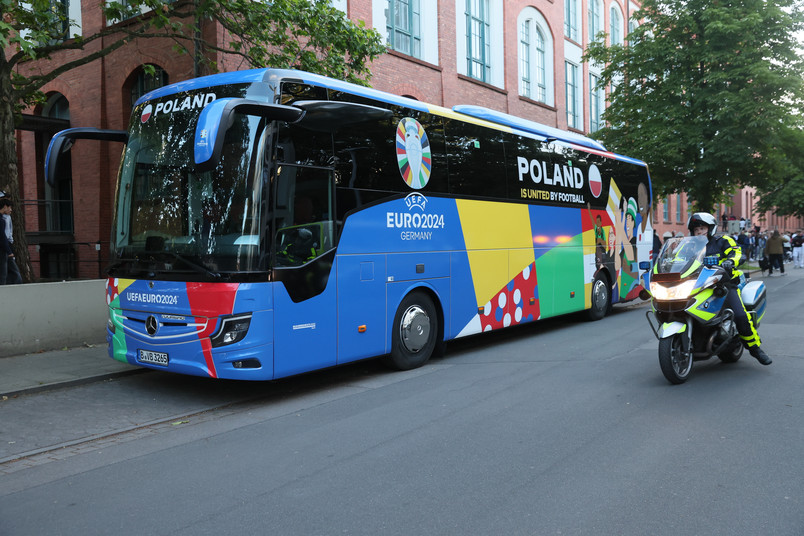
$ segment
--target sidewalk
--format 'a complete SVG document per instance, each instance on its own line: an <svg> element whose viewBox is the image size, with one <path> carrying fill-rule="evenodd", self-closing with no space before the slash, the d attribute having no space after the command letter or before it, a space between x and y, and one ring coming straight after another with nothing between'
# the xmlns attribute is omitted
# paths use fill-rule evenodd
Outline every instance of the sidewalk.
<svg viewBox="0 0 804 536"><path fill-rule="evenodd" d="M61 386L73 385L145 371L146 369L118 362L108 357L106 343L87 347L82 347L9 357L0 358L0 398L26 394Z"/></svg>

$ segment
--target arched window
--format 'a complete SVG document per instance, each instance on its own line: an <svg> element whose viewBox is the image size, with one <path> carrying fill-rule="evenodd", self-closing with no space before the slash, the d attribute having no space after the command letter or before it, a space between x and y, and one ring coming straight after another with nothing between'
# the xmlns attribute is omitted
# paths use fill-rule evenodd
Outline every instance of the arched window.
<svg viewBox="0 0 804 536"><path fill-rule="evenodd" d="M623 45L623 18L620 9L615 3L610 8L610 26L609 31L610 41L610 45Z"/></svg>
<svg viewBox="0 0 804 536"><path fill-rule="evenodd" d="M553 106L553 66L552 40L545 18L535 9L530 7L524 9L518 17L519 37L519 94L523 96Z"/></svg>
<svg viewBox="0 0 804 536"><path fill-rule="evenodd" d="M74 230L73 220L72 171L72 153L69 151L64 154L56 171L57 180L55 185L45 184L42 193L44 198L39 200L38 220L40 230L51 236L58 236L62 238L52 242L45 240L39 244L40 260L40 277L44 278L71 277L75 276L75 253L71 244L65 242ZM36 142L41 148L43 155L55 131L69 128L70 114L69 102L65 96L59 93L50 95L41 110L44 130L36 130Z"/></svg>
<svg viewBox="0 0 804 536"><path fill-rule="evenodd" d="M55 93L49 97L42 109L42 116L54 119L70 120L69 102L61 93Z"/></svg>
<svg viewBox="0 0 804 536"><path fill-rule="evenodd" d="M148 92L168 84L168 77L167 72L158 66L152 65L154 73L150 74L143 68L139 69L130 87L130 93L131 99L130 104L132 108L139 98Z"/></svg>

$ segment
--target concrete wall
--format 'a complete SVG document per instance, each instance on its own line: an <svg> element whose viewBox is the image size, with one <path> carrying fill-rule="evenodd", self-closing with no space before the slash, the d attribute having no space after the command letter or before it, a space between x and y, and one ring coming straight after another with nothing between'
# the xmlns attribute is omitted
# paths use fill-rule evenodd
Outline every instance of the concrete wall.
<svg viewBox="0 0 804 536"><path fill-rule="evenodd" d="M64 282L0 286L0 358L27 353L93 344L105 343L105 331L108 315L105 300L105 280L84 280Z"/></svg>

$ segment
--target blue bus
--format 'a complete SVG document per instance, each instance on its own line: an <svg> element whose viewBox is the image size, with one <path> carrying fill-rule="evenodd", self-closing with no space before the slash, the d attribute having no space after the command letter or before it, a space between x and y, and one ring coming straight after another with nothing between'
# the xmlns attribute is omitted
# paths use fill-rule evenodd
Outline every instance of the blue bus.
<svg viewBox="0 0 804 536"><path fill-rule="evenodd" d="M148 93L136 102L128 131L71 128L55 135L48 150L46 177L57 182L59 160L75 139L107 140L125 143L116 189L106 296L109 312L107 339L111 358L143 367L214 378L269 380L381 355L398 370L421 366L449 340L586 309L590 319L601 319L615 303L635 298L645 285L646 272L638 266L652 257L651 186L646 163L612 153L592 139L477 106L440 107L313 74L291 70L261 69L213 75L169 85Z"/></svg>

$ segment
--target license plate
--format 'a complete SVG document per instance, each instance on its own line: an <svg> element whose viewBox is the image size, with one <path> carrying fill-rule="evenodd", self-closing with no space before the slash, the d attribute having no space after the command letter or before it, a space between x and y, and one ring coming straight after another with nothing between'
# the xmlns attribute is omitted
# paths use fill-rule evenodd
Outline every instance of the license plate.
<svg viewBox="0 0 804 536"><path fill-rule="evenodd" d="M138 355L138 361L145 363L153 364L163 366L167 366L169 362L169 358L167 353L157 352L146 350L140 349Z"/></svg>

